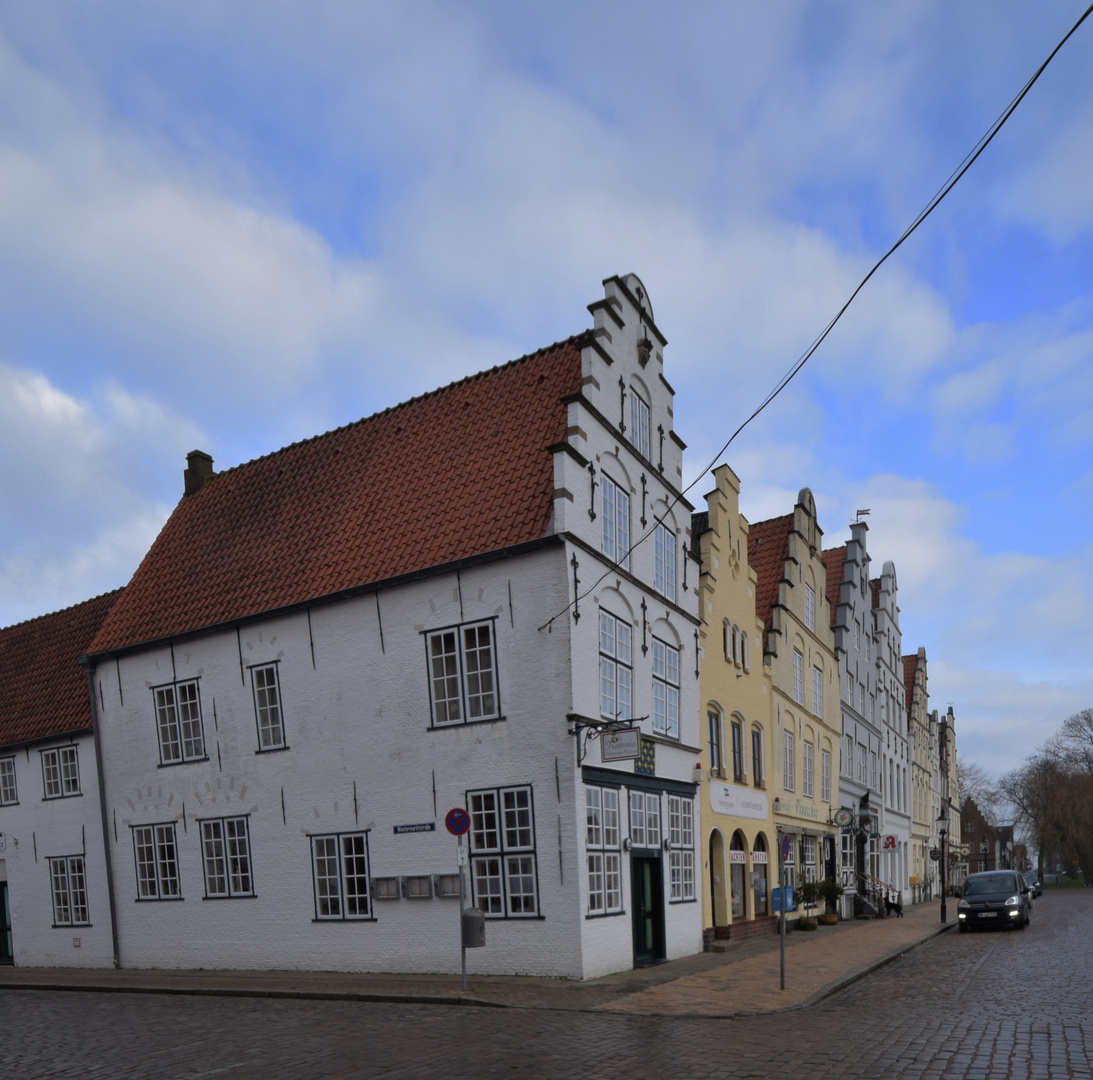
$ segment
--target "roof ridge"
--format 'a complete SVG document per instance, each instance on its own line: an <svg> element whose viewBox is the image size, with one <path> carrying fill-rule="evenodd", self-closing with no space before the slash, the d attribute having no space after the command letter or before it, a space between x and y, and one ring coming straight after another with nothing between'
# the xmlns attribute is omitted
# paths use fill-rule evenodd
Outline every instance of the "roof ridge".
<svg viewBox="0 0 1093 1080"><path fill-rule="evenodd" d="M375 419L392 414L416 404L498 372L532 360L541 355L568 345L576 345L580 339L591 336L592 330L586 330L508 361L468 375L449 383L421 393L405 400L334 428L296 441L213 473L212 480L251 465L267 461L291 450L352 429Z"/></svg>
<svg viewBox="0 0 1093 1080"><path fill-rule="evenodd" d="M103 599L121 594L126 589L124 585L78 602L69 605L63 608L33 616L27 619L0 628L0 635L9 631L28 626L33 623L46 619L50 619Z"/></svg>

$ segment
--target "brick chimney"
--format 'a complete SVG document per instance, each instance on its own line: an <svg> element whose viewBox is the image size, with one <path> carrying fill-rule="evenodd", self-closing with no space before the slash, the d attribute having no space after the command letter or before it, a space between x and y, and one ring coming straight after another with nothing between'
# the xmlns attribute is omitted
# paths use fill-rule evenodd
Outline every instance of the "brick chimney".
<svg viewBox="0 0 1093 1080"><path fill-rule="evenodd" d="M187 467L184 473L184 493L188 496L196 494L201 491L207 482L214 474L212 457L203 451L193 450L187 456Z"/></svg>

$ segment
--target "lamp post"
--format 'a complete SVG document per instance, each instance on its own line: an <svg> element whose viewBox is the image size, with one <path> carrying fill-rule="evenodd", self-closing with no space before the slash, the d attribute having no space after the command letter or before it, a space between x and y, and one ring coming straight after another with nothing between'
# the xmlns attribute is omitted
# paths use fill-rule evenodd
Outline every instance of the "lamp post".
<svg viewBox="0 0 1093 1080"><path fill-rule="evenodd" d="M937 819L941 852L941 923L946 924L947 920L946 897L946 865L947 857L946 844L948 832L949 818L945 806L942 806L941 813Z"/></svg>

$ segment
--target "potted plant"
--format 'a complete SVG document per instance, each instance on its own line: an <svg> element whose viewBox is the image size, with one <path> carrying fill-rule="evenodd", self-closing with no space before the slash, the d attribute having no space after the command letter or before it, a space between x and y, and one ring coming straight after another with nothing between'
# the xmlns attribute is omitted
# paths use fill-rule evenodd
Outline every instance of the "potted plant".
<svg viewBox="0 0 1093 1080"><path fill-rule="evenodd" d="M823 900L825 905L825 911L820 917L820 922L826 925L835 925L838 921L837 904L844 890L842 885L835 879L828 877L818 884L818 890L819 898Z"/></svg>
<svg viewBox="0 0 1093 1080"><path fill-rule="evenodd" d="M815 930L818 925L816 918L809 914L810 910L816 907L820 897L819 887L818 883L806 881L800 884L797 890L797 896L804 910L804 915L799 919L797 928L801 930Z"/></svg>

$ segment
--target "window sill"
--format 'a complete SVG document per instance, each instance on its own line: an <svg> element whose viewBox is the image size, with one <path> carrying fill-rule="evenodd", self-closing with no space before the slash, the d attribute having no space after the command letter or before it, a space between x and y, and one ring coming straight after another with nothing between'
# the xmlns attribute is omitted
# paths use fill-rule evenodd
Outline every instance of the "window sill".
<svg viewBox="0 0 1093 1080"><path fill-rule="evenodd" d="M498 716L486 718L462 721L457 721L439 724L435 723L430 724L428 730L438 731L443 730L460 729L485 724L504 722L508 719L502 714Z"/></svg>
<svg viewBox="0 0 1093 1080"><path fill-rule="evenodd" d="M236 894L224 896L206 896L202 897L202 901L225 901L245 899L257 899L257 894L252 893L248 894Z"/></svg>
<svg viewBox="0 0 1093 1080"><path fill-rule="evenodd" d="M162 903L181 902L185 899L180 896L170 896L168 897L140 897L134 898L134 902L139 903Z"/></svg>
<svg viewBox="0 0 1093 1080"><path fill-rule="evenodd" d="M162 761L158 764L157 768L171 768L191 764L207 762L211 759L207 754L205 756L166 762Z"/></svg>
<svg viewBox="0 0 1093 1080"><path fill-rule="evenodd" d="M68 793L53 795L44 795L41 801L55 801L69 798L82 797L83 793L81 790L80 792Z"/></svg>
<svg viewBox="0 0 1093 1080"><path fill-rule="evenodd" d="M693 904L698 902L697 897L689 898L674 900L669 899L669 906L676 906L688 904Z"/></svg>
<svg viewBox="0 0 1093 1080"><path fill-rule="evenodd" d="M484 913L485 920L493 922L500 921L529 922L527 921L545 921L545 917L541 914L527 915L522 915L518 914L514 915L510 914L504 915Z"/></svg>
<svg viewBox="0 0 1093 1080"><path fill-rule="evenodd" d="M322 924L326 925L335 924L343 924L374 923L378 921L375 915L370 916L348 917L332 917L322 918L316 917L312 919L312 924Z"/></svg>
<svg viewBox="0 0 1093 1080"><path fill-rule="evenodd" d="M274 746L263 748L259 748L255 750L255 754L260 755L290 750L288 743L280 746Z"/></svg>
<svg viewBox="0 0 1093 1080"><path fill-rule="evenodd" d="M83 923L74 923L62 924L52 923L52 929L63 929L65 930L90 928L94 925L89 922Z"/></svg>
<svg viewBox="0 0 1093 1080"><path fill-rule="evenodd" d="M615 911L594 913L587 913L585 917L586 921L595 920L623 916L627 914L625 910L620 910Z"/></svg>

